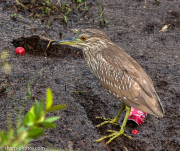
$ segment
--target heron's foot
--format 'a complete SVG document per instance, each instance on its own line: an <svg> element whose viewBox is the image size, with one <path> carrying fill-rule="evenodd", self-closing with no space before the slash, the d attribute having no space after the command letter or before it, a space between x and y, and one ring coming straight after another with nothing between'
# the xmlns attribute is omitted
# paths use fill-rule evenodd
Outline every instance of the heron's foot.
<svg viewBox="0 0 180 151"><path fill-rule="evenodd" d="M104 140L102 139L110 138L108 142L106 143L108 144L113 140L118 137L118 136L123 135L129 138L130 139L134 139L132 137L126 134L123 133L125 132L111 130L109 130L107 131L112 133L112 134L108 136L105 136L95 141L98 142Z"/></svg>
<svg viewBox="0 0 180 151"><path fill-rule="evenodd" d="M99 127L105 124L109 124L107 123L118 125L117 123L117 119L113 118L115 119L106 118L102 117L96 117L97 119L101 119L105 121L100 124L95 126L98 127Z"/></svg>

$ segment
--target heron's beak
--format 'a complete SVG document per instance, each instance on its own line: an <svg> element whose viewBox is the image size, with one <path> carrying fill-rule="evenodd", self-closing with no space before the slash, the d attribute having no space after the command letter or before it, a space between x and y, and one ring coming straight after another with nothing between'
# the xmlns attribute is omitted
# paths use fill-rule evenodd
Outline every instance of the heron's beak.
<svg viewBox="0 0 180 151"><path fill-rule="evenodd" d="M68 37L70 38L66 38L58 41L53 42L52 45L58 44L63 45L77 45L77 43L83 41L79 39L75 39L75 37Z"/></svg>

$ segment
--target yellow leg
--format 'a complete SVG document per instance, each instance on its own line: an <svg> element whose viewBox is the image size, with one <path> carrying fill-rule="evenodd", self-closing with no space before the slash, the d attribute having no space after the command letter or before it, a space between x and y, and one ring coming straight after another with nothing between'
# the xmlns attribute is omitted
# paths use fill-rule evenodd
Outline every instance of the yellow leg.
<svg viewBox="0 0 180 151"><path fill-rule="evenodd" d="M108 130L108 132L112 132L112 134L108 136L103 137L95 141L97 142L101 141L106 138L110 138L108 142L106 143L108 144L114 139L121 135L123 135L129 138L130 139L132 139L132 137L125 134L124 133L125 128L127 121L129 115L131 110L131 106L130 108L128 105L124 105L126 106L126 113L125 117L123 121L123 123L121 127L120 131Z"/></svg>
<svg viewBox="0 0 180 151"><path fill-rule="evenodd" d="M101 117L97 117L97 118L105 120L104 122L96 126L97 127L99 127L103 125L109 123L118 125L117 124L117 122L121 114L125 108L125 103L124 105L123 101L120 109L118 113L114 119L105 118Z"/></svg>

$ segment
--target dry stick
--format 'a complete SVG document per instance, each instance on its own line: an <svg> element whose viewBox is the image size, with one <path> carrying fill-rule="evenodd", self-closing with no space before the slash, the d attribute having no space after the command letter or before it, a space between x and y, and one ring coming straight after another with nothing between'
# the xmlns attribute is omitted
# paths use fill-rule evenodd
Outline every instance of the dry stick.
<svg viewBox="0 0 180 151"><path fill-rule="evenodd" d="M52 41L53 40L49 41L49 42L46 48L45 52L45 54L50 45Z"/></svg>
<svg viewBox="0 0 180 151"><path fill-rule="evenodd" d="M21 3L17 0L16 0L17 4L26 9L29 9Z"/></svg>
<svg viewBox="0 0 180 151"><path fill-rule="evenodd" d="M60 6L61 9L61 2L60 1L62 0L58 0L57 4L58 2Z"/></svg>
<svg viewBox="0 0 180 151"><path fill-rule="evenodd" d="M145 7L143 8L146 8L146 0L145 1Z"/></svg>

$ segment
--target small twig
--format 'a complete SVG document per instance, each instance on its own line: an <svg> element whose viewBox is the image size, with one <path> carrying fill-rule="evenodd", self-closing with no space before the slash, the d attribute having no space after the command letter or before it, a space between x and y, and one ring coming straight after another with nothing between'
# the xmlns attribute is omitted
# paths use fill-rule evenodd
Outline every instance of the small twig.
<svg viewBox="0 0 180 151"><path fill-rule="evenodd" d="M85 3L85 9L86 7L86 1Z"/></svg>
<svg viewBox="0 0 180 151"><path fill-rule="evenodd" d="M146 8L146 0L145 1L145 6L144 4L143 8Z"/></svg>
<svg viewBox="0 0 180 151"><path fill-rule="evenodd" d="M29 9L21 3L17 0L16 0L17 4L26 9Z"/></svg>
<svg viewBox="0 0 180 151"><path fill-rule="evenodd" d="M17 9L15 5L14 7L16 11L17 14Z"/></svg>
<svg viewBox="0 0 180 151"><path fill-rule="evenodd" d="M50 45L52 41L49 41L49 42L46 48L45 52L45 54Z"/></svg>
<svg viewBox="0 0 180 151"><path fill-rule="evenodd" d="M60 1L62 0L58 0L57 4L58 2L60 7L61 9L61 2Z"/></svg>

